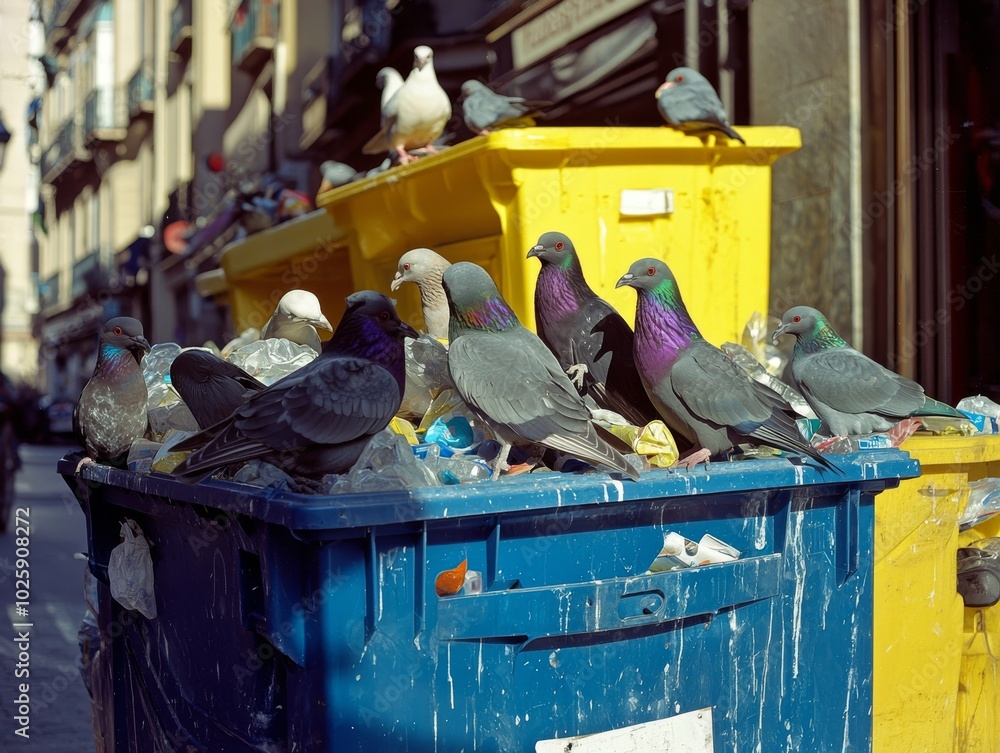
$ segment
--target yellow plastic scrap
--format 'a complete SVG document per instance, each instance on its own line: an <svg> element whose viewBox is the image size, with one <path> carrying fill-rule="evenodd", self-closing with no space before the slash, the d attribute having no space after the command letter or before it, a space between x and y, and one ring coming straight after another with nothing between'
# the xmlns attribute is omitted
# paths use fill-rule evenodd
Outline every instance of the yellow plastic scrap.
<svg viewBox="0 0 1000 753"><path fill-rule="evenodd" d="M439 418L451 415L464 415L469 414L469 409L455 389L445 388L434 398L419 425L417 431L422 433Z"/></svg>
<svg viewBox="0 0 1000 753"><path fill-rule="evenodd" d="M395 416L390 423L389 427L392 431L403 436L409 444L414 445L419 443L414 427L408 420Z"/></svg>
<svg viewBox="0 0 1000 753"><path fill-rule="evenodd" d="M677 462L679 455L675 442L669 429L662 421L656 420L643 427L627 425L613 425L605 427L613 434L630 445L637 454L647 457L652 466L663 468L669 468Z"/></svg>

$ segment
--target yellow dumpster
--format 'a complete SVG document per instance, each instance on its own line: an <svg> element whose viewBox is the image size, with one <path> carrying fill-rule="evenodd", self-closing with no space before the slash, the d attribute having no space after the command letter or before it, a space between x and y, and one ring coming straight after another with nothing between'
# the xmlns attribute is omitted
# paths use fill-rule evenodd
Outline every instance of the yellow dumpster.
<svg viewBox="0 0 1000 753"><path fill-rule="evenodd" d="M738 341L751 314L768 309L771 166L778 157L801 147L799 130L786 127L740 128L747 146L707 141L669 129L610 126L602 128L532 128L504 130L467 141L440 154L320 194L317 204L330 212L336 227L346 235L354 287L388 291L400 254L414 247L429 246L452 261L469 260L485 266L497 281L503 294L527 326L534 326L533 295L539 264L525 255L543 232L560 229L573 239L590 285L631 320L636 296L613 287L632 261L645 256L661 257L672 266L694 318L710 342ZM401 314L412 323L420 322L418 297L413 285L398 290Z"/></svg>
<svg viewBox="0 0 1000 753"><path fill-rule="evenodd" d="M292 289L306 289L317 295L325 315L335 325L345 308L345 300L355 289L351 278L346 237L334 225L330 214L322 209L249 236L226 246L221 253L220 269L201 274L195 281L200 295L224 298L228 302L235 335L249 327L261 328L273 312L282 295Z"/></svg>
<svg viewBox="0 0 1000 753"><path fill-rule="evenodd" d="M996 654L1000 646L997 610L966 610L957 589L956 558L960 540L958 525L968 498L968 482L1000 475L1000 436L914 436L901 447L921 462L921 475L881 494L875 510L875 584L873 686L873 753L979 751L1000 749L997 722ZM981 745L969 746L966 741L976 739Z"/></svg>

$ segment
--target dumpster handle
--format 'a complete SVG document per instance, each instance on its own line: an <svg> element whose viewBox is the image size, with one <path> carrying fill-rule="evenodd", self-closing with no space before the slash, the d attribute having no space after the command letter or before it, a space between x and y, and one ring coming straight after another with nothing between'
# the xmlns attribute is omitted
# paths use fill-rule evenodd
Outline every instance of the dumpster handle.
<svg viewBox="0 0 1000 753"><path fill-rule="evenodd" d="M859 512L861 491L856 488L852 488L848 492L843 502L836 507L836 540L838 585L842 585L858 570L860 558L859 544L860 540L860 519Z"/></svg>
<svg viewBox="0 0 1000 753"><path fill-rule="evenodd" d="M597 632L658 624L700 615L714 614L731 607L777 596L780 592L782 554L770 554L730 562L665 572L572 584L489 591L480 594L442 598L438 605L437 635L440 639L452 641L498 639L519 643L547 636Z"/></svg>

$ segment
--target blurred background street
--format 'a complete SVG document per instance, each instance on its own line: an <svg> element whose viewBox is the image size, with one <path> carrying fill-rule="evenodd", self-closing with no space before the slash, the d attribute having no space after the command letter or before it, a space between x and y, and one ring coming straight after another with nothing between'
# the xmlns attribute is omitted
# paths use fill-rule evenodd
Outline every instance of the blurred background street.
<svg viewBox="0 0 1000 753"><path fill-rule="evenodd" d="M18 658L11 623L24 621L13 614L15 539L12 529L0 535L0 602L4 627L0 648L0 699L0 750L48 753L92 753L94 749L91 724L90 700L77 667L79 625L84 612L83 581L85 563L73 555L86 550L86 523L81 510L62 479L54 473L55 462L73 447L24 445L20 449L23 466L16 480L15 508L29 508L31 525L30 567L31 599L30 619L32 623L30 676L32 707L30 738L26 740L13 734L17 680L12 670Z"/></svg>

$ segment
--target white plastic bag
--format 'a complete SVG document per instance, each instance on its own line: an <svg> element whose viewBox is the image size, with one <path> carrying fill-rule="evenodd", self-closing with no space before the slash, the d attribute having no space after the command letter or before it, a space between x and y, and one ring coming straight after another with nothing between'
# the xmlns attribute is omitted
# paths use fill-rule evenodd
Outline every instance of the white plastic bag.
<svg viewBox="0 0 1000 753"><path fill-rule="evenodd" d="M153 569L149 546L140 527L134 520L126 519L121 528L121 535L125 540L112 550L109 558L108 571L112 597L125 608L137 610L148 619L155 619L157 615L154 592Z"/></svg>

